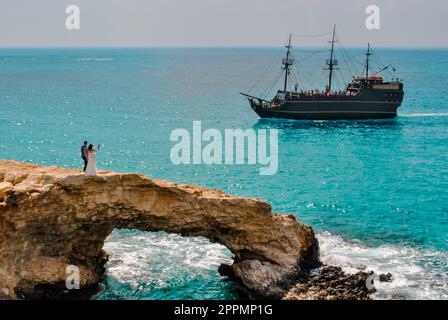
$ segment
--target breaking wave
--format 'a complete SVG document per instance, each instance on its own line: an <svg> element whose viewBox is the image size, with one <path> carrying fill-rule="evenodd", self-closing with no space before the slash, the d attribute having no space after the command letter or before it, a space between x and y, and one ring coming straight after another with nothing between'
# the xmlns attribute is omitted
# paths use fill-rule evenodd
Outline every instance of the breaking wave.
<svg viewBox="0 0 448 320"><path fill-rule="evenodd" d="M133 230L114 230L105 243L104 248L110 256L106 268L105 291L98 295L96 299L233 299L237 299L237 294L233 292L231 283L223 281L217 271L219 266L223 263L232 263L231 254L227 248L200 237L183 237L179 235L162 232L151 233Z"/></svg>
<svg viewBox="0 0 448 320"><path fill-rule="evenodd" d="M360 271L373 271L378 274L391 272L394 280L390 283L374 283L377 291L374 295L374 299L422 299L426 300L435 299L448 299L448 252L428 250L389 244L376 247L368 247L357 241L347 241L328 232L322 232L317 234L320 246L321 261L326 264L340 266L347 272L352 273Z"/></svg>
<svg viewBox="0 0 448 320"><path fill-rule="evenodd" d="M115 230L105 243L105 249L111 255L107 267L107 278L106 291L97 298L102 299L118 298L123 299L183 299L187 298L204 299L234 299L238 297L231 293L230 284L225 284L216 272L221 263L232 263L231 253L222 245L210 243L206 238L182 237L176 234L154 233L126 230ZM391 272L394 280L388 284L375 282L376 292L373 299L448 299L448 252L389 244L373 247L367 246L358 241L349 241L328 232L321 232L317 234L319 240L321 261L326 264L339 266L349 273L361 271L373 271L378 274Z"/></svg>

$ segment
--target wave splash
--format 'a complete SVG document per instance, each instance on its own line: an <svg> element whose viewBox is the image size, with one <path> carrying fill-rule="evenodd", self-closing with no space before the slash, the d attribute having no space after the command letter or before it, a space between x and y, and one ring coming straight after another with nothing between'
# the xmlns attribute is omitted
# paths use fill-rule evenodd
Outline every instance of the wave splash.
<svg viewBox="0 0 448 320"><path fill-rule="evenodd" d="M207 239L182 237L174 234L152 233L124 230L115 230L109 237L105 244L106 251L111 255L107 267L108 277L115 279L98 299L118 298L131 299L149 298L154 299L181 298L185 295L192 297L190 291L197 291L199 288L189 287L199 285L208 295L197 295L193 298L205 299L236 298L236 296L226 296L227 287L216 273L220 263L232 263L231 253L223 246L211 243ZM339 266L348 273L354 273L360 271L373 271L378 274L391 272L393 276L393 282L375 282L376 292L373 299L439 299L448 300L448 252L420 249L398 245L388 244L377 247L369 247L358 241L349 241L328 232L321 232L316 235L319 241L321 261L325 264Z"/></svg>
<svg viewBox="0 0 448 320"><path fill-rule="evenodd" d="M208 299L236 299L237 297L231 290L231 284L223 282L217 271L218 267L223 263L232 264L231 252L225 247L200 237L184 237L174 234L167 234L163 232L144 232L133 230L114 230L105 243L104 248L110 255L107 267L106 289L96 299Z"/></svg>
<svg viewBox="0 0 448 320"><path fill-rule="evenodd" d="M377 291L374 295L373 299L421 299L425 300L440 299L444 300L448 299L448 252L434 251L389 244L376 247L368 247L356 241L349 242L328 232L322 232L317 234L320 246L321 261L326 264L339 266L349 273L354 273L360 271L373 271L378 274L391 272L394 280L390 283L383 282L375 284Z"/></svg>

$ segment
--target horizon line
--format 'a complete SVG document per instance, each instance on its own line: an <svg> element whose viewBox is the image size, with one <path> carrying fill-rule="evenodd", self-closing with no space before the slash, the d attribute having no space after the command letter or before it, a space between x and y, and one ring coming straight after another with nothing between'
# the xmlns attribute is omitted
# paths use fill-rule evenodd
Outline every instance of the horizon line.
<svg viewBox="0 0 448 320"><path fill-rule="evenodd" d="M96 46L96 45L77 46L73 45L65 46L46 45L40 46L30 46L26 45L8 46L4 46L0 45L0 49L277 49L281 47L277 46L253 46L221 45L214 46L202 45L159 45L131 45L127 46L101 45ZM386 49L448 49L448 45L444 46L373 46L373 48ZM362 49L366 46L343 46L347 49ZM293 46L296 48L321 48L321 46Z"/></svg>

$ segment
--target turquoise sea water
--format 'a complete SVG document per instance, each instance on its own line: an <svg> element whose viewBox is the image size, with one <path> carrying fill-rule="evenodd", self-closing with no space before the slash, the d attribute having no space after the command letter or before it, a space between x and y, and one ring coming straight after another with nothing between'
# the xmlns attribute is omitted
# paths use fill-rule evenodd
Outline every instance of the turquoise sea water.
<svg viewBox="0 0 448 320"><path fill-rule="evenodd" d="M349 272L364 268L395 274L395 282L379 287L377 298L417 299L448 298L448 94L448 49L420 50L377 49L376 54L387 64L392 63L405 84L405 99L396 119L372 121L298 121L258 119L239 92L249 90L256 80L260 79L252 93L259 94L269 87L280 70L277 62L260 78L278 53L278 49L0 49L0 158L68 167L80 167L79 148L85 138L103 147L97 157L99 168L141 173L182 183L193 183L221 189L232 194L265 199L272 203L275 211L294 214L317 231L321 247L321 257L324 262L341 265ZM106 249L111 255L103 291L96 299L232 299L238 297L232 283L220 278L216 271L220 263L231 261L231 254L226 248L199 238L188 238L162 233L146 233L130 230L115 230L106 242ZM279 129L279 170L275 176L259 176L259 166L239 165L202 165L174 166L170 160L170 132L177 128L191 129L195 120L201 120L203 128ZM322 89L324 82L322 67L325 56L298 49L295 55L299 65L296 71L300 87ZM359 64L355 62L337 72L336 85L340 88ZM346 56L360 59L361 50L349 49Z"/></svg>

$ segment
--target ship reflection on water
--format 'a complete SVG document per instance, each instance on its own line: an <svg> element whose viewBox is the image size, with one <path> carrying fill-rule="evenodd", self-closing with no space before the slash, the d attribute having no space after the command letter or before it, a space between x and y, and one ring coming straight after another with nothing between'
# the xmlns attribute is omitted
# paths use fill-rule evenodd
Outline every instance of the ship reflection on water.
<svg viewBox="0 0 448 320"><path fill-rule="evenodd" d="M256 129L276 129L280 130L291 129L320 129L324 130L345 129L371 129L369 128L392 130L399 130L404 125L398 118L386 119L356 120L299 120L301 121L271 118L260 118L254 123L253 128Z"/></svg>

